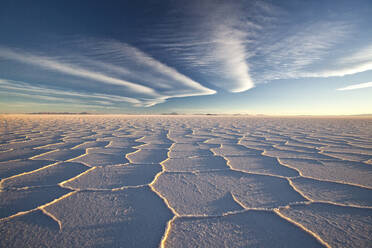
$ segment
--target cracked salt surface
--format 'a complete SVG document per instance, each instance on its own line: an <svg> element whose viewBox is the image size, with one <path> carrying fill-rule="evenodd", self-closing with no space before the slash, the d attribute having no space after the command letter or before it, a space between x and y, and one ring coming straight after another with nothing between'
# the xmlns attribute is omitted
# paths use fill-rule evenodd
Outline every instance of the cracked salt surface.
<svg viewBox="0 0 372 248"><path fill-rule="evenodd" d="M50 116L5 115L0 118L0 247L69 247L368 247L372 242L372 132L372 118L266 118L211 116Z"/></svg>

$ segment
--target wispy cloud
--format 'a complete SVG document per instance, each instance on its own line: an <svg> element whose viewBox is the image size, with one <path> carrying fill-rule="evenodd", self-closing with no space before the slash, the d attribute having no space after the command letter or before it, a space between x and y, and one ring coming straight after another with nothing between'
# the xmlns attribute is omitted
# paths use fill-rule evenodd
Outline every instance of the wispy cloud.
<svg viewBox="0 0 372 248"><path fill-rule="evenodd" d="M256 42L260 44L255 50L255 54L253 58L254 78L260 82L278 79L283 79L309 77L323 77L324 75L315 67L324 63L333 47L344 40L350 34L350 26L345 23L336 21L332 22L317 21L310 23L301 23L288 27L284 34L274 32L269 35L263 36L266 40L262 40L261 36ZM282 28L277 29L283 32Z"/></svg>
<svg viewBox="0 0 372 248"><path fill-rule="evenodd" d="M89 82L97 82L114 85L120 87L120 91L109 94L112 99L119 99L131 103L135 106L152 106L156 104L161 103L170 98L179 97L214 94L215 91L203 86L199 83L180 73L175 69L160 62L149 55L130 45L116 41L96 40L89 40L89 43L84 43L84 49L77 49L78 53L70 51L67 56L59 55L58 58L45 56L36 55L29 52L20 51L8 48L0 47L0 57L22 63L53 71L67 75L85 79L86 83L84 88L89 91ZM92 94L96 96L101 92L97 91ZM70 91L67 87L66 92Z"/></svg>
<svg viewBox="0 0 372 248"><path fill-rule="evenodd" d="M364 52L357 54L350 60L354 63L341 66L342 56L351 55L335 49L350 42L353 35L354 23L338 18L328 18L320 15L316 21L312 18L307 20L297 19L296 14L264 1L257 1L253 3L208 1L201 3L192 1L183 7L183 12L175 12L166 19L150 32L151 39L144 39L153 46L169 52L171 61L201 74L208 84L230 92L241 92L251 89L256 84L278 79L287 79L311 77L329 77L353 74L371 69L370 61ZM190 19L195 21L195 25L190 24Z"/></svg>
<svg viewBox="0 0 372 248"><path fill-rule="evenodd" d="M246 33L228 26L220 26L216 28L216 38L213 49L214 58L213 59L216 64L221 63L216 69L220 72L219 78L214 80L213 83L220 87L233 92L242 92L252 88L254 85L253 81L249 72L248 56L246 50L245 43L247 38L248 38Z"/></svg>
<svg viewBox="0 0 372 248"><path fill-rule="evenodd" d="M189 96L213 94L217 92L204 86L173 68L157 60L148 54L131 45L113 40L103 40L99 41L95 40L89 40L84 42L85 46L95 47L95 53L115 55L115 63L122 65L119 67L114 65L106 66L109 69L126 75L160 90L163 95L170 97L185 96L185 94ZM128 72L124 72L120 69L126 67ZM108 57L100 55L100 58L105 60Z"/></svg>
<svg viewBox="0 0 372 248"><path fill-rule="evenodd" d="M350 45L353 40L353 36L355 33L355 24L351 22L340 20L319 20L316 21L294 24L288 27L288 30L283 31L283 27L277 28L283 34L272 32L267 35L260 36L254 43L259 44L254 50L254 55L251 59L252 77L258 83L271 81L277 79L310 78L308 77L316 78L339 77L372 70L372 46L368 45L362 49Z"/></svg>
<svg viewBox="0 0 372 248"><path fill-rule="evenodd" d="M369 44L365 46L354 52L348 56L341 59L340 62L342 64L348 64L358 62L363 63L372 61L372 44Z"/></svg>
<svg viewBox="0 0 372 248"><path fill-rule="evenodd" d="M302 77L325 77L323 78L332 77L341 77L346 75L350 75L367 71L372 70L372 62L368 62L364 63L353 63L353 65L343 66L338 68L332 69L332 68L324 70L321 70L313 72L307 72L301 73Z"/></svg>
<svg viewBox="0 0 372 248"><path fill-rule="evenodd" d="M366 82L368 83L363 83L351 85L350 85L346 87L336 89L340 91L349 90L360 89L365 88L372 87L372 82Z"/></svg>
<svg viewBox="0 0 372 248"><path fill-rule="evenodd" d="M123 86L134 92L152 95L156 94L154 90L148 87L130 82L120 79L108 76L102 73L87 70L76 65L72 65L65 63L60 62L51 58L33 55L29 53L22 53L16 52L10 49L4 48L0 48L0 57L20 62L38 66L44 68L79 77L111 84Z"/></svg>
<svg viewBox="0 0 372 248"><path fill-rule="evenodd" d="M287 11L278 6L272 1L216 1L212 0L204 1L191 0L185 2L171 1L169 9L160 16L149 17L150 24L145 23L139 32L133 32L133 38L117 35L121 40L108 39L87 37L59 37L63 42L63 46L50 44L32 49L26 43L23 50L7 46L0 47L0 63L9 62L16 67L13 74L1 77L17 80L0 80L0 88L13 94L17 93L56 101L63 98L105 105L116 104L123 102L139 107L147 107L166 102L169 99L183 97L209 95L214 94L218 91L225 91L234 93L243 92L252 88L257 84L279 79L287 79L311 77L328 77L343 76L372 70L372 44L363 44L365 48L359 49L350 45L355 23L333 15L315 13L309 17L306 6L316 9L317 5L299 4L294 7L299 14L292 9ZM17 71L27 72L18 78ZM346 87L338 90L350 89ZM290 5L281 5L285 8Z"/></svg>
<svg viewBox="0 0 372 248"><path fill-rule="evenodd" d="M145 38L145 41L153 47L159 48L171 55L169 60L201 75L207 84L226 91L233 92L243 92L255 86L250 73L249 57L251 53L247 45L251 40L255 34L261 27L261 22L254 20L253 16L263 15L256 13L251 13L253 8L242 5L237 2L195 1L190 1L182 7L183 12L177 11L179 7L177 2L175 7L175 11L165 18L163 22L157 24L154 29L149 30L151 39ZM261 7L261 12L269 11L271 5L267 4ZM258 9L258 2L254 10Z"/></svg>
<svg viewBox="0 0 372 248"><path fill-rule="evenodd" d="M0 78L0 88L2 93L22 96L26 96L42 100L49 100L65 102L69 102L74 101L75 103L88 102L92 100L97 102L100 101L108 103L118 103L127 102L136 105L140 105L142 102L134 98L102 94L92 93L85 93L81 92L64 90L60 89L56 89L45 86L38 86L23 82L3 79Z"/></svg>
<svg viewBox="0 0 372 248"><path fill-rule="evenodd" d="M367 45L367 46L350 53L344 55L340 58L337 58L335 62L329 64L326 69L318 70L314 72L305 74L310 77L341 77L346 75L350 75L367 71L372 70L372 45Z"/></svg>

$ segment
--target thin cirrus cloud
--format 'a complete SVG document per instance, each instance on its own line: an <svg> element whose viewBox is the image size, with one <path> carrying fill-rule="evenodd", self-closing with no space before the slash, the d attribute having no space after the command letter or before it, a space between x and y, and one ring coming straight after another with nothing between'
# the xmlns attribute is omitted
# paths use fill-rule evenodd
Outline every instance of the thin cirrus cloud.
<svg viewBox="0 0 372 248"><path fill-rule="evenodd" d="M325 16L321 16L316 20L304 20L292 22L289 26L287 20L293 19L293 14L277 6L261 1L244 5L237 1L233 4L224 2L209 4L195 4L198 8L191 4L192 13L196 12L198 14L185 17L195 19L198 24L195 29L188 29L188 25L177 22L173 23L174 16L168 17L167 22L160 25L150 42L174 54L175 60L205 75L209 83L217 87L230 92L241 92L251 89L254 85L279 79L294 79L311 77L320 78L342 76L364 72L372 69L371 56L372 46L353 52L349 49L338 49L342 46L349 47L355 34L356 22L336 18L331 20ZM169 35L178 29L182 30L181 35ZM202 12L206 15L197 15Z"/></svg>
<svg viewBox="0 0 372 248"><path fill-rule="evenodd" d="M279 32L274 32L259 38L255 43L260 44L255 50L253 58L254 77L257 81L261 82L279 79L285 79L311 77L327 77L326 73L316 67L323 68L327 58L330 53L334 52L334 48L345 40L350 34L351 26L345 23L338 21L318 21L316 22L295 24L287 28L286 35L281 34L283 28L278 28Z"/></svg>
<svg viewBox="0 0 372 248"><path fill-rule="evenodd" d="M307 72L302 74L302 77L325 77L323 78L332 77L340 77L348 75L351 75L367 71L372 70L372 62L355 62L350 65L346 66L343 65L338 68L333 69L321 70L320 70L316 72Z"/></svg>
<svg viewBox="0 0 372 248"><path fill-rule="evenodd" d="M152 30L151 39L144 39L153 46L170 53L172 62L189 68L204 76L209 84L223 90L235 93L243 92L252 88L257 84L279 79L294 79L311 77L318 78L341 76L358 73L372 69L372 63L360 52L354 56L349 64L339 64L343 59L353 55L342 50L340 46L349 45L355 28L353 22L335 18L331 20L321 16L316 20L291 22L290 26L286 20L293 18L292 13L271 4L259 1L245 5L237 2L232 3L222 2L210 4L206 3L191 4L184 6L184 12L174 12L174 16L167 16L166 20ZM190 23L190 19L194 20L197 25Z"/></svg>
<svg viewBox="0 0 372 248"><path fill-rule="evenodd" d="M1 88L13 94L17 91L21 94L28 92L36 97L47 99L49 93L54 100L62 98L81 99L85 102L91 101L105 105L117 105L124 102L136 107L153 106L173 98L210 95L220 92L240 93L249 90L258 84L280 79L286 79L339 77L372 70L372 46L364 41L353 47L353 38L358 31L358 21L352 22L358 17L344 18L335 9L333 14L313 11L320 5L303 3L294 11L274 2L256 1L191 1L181 3L171 0L171 7L159 15L149 16L149 24L143 19L143 27L130 29L136 31L132 33L117 34L116 39L102 39L99 33L69 37L63 36L57 38L63 42L54 45L52 41L32 49L32 44L22 44L27 49L21 50L6 46L0 47L0 63L7 65L0 70L9 76L4 76ZM357 89L350 86L338 90ZM307 14L310 7L311 17ZM25 75L16 75L21 71Z"/></svg>
<svg viewBox="0 0 372 248"><path fill-rule="evenodd" d="M319 69L312 72L307 72L303 73L303 77L342 77L347 75L351 75L367 71L372 70L372 45L368 45L358 49L353 49L352 52L349 52L335 58L329 63L325 69Z"/></svg>
<svg viewBox="0 0 372 248"><path fill-rule="evenodd" d="M106 41L84 41L85 47L89 47L94 48L100 54L100 59L104 60L111 59L111 54L115 54L115 63L122 65L121 67L111 65L111 70L127 75L135 80L139 80L144 84L157 88L163 93L165 98L168 94L173 97L194 96L201 95L207 95L216 93L215 91L208 88L195 81L171 67L166 65L140 50L125 43L112 40ZM121 72L119 68L123 68L124 67L128 68L127 72ZM103 54L110 54L109 56L101 55ZM140 74L137 71L143 70Z"/></svg>
<svg viewBox="0 0 372 248"><path fill-rule="evenodd" d="M359 50L354 52L350 56L343 58L341 62L339 63L345 64L357 62L371 62L372 60L372 44L367 44L369 45L365 46Z"/></svg>
<svg viewBox="0 0 372 248"><path fill-rule="evenodd" d="M254 87L253 81L249 72L248 56L246 51L245 42L247 35L246 33L227 26L220 26L216 32L216 39L212 48L214 56L213 60L216 64L220 63L218 70L224 74L219 76L220 80L213 81L216 85L229 91L235 93L246 91Z"/></svg>
<svg viewBox="0 0 372 248"><path fill-rule="evenodd" d="M372 82L366 82L368 83L363 83L350 85L342 88L338 88L337 90L342 91L348 90L352 90L366 88L372 87Z"/></svg>
<svg viewBox="0 0 372 248"><path fill-rule="evenodd" d="M134 98L93 93L85 93L73 91L69 91L65 89L58 89L33 85L25 82L2 79L0 79L0 85L1 93L6 94L7 96L11 95L18 96L26 96L37 99L44 100L50 100L62 102L73 102L77 103L88 102L92 100L96 102L104 102L106 105L123 102L127 102L135 105L141 103L140 101Z"/></svg>
<svg viewBox="0 0 372 248"><path fill-rule="evenodd" d="M201 75L209 85L212 85L220 90L234 93L243 92L254 87L254 81L251 75L249 59L251 55L251 51L247 45L254 37L257 30L261 28L261 22L255 22L253 17L263 14L251 13L246 12L245 8L241 9L241 5L237 2L191 1L182 6L182 11L171 11L167 16L148 31L150 38L145 37L144 41L148 43L150 47L154 47L171 55L169 59L175 64L180 65L188 69ZM266 3L265 12L270 9ZM178 9L179 5L174 8ZM257 3L257 7L261 6Z"/></svg>
<svg viewBox="0 0 372 248"><path fill-rule="evenodd" d="M165 101L170 98L177 97L214 94L214 90L205 87L174 69L160 62L138 49L127 44L114 41L91 41L85 46L89 48L81 51L77 54L70 51L72 55L66 56L58 56L58 59L50 57L35 55L28 52L21 52L4 47L0 48L0 57L18 62L22 64L26 64L53 71L67 75L84 79L88 82L93 81L111 85L119 86L121 90L121 95L112 94L113 99L118 98L133 105L138 107L145 106L152 106ZM114 54L114 59L106 55L93 56L97 54ZM90 85L85 83L88 91ZM135 82L126 79L134 79Z"/></svg>
<svg viewBox="0 0 372 248"><path fill-rule="evenodd" d="M341 76L350 75L371 70L372 70L372 45L368 45L364 47L351 53L337 60L335 64L335 68L331 68L325 71L321 71L321 75L324 77L337 76Z"/></svg>
<svg viewBox="0 0 372 248"><path fill-rule="evenodd" d="M147 94L151 95L155 94L154 90L150 88L124 80L108 76L102 73L92 71L81 68L78 66L60 62L51 58L40 56L35 55L28 53L22 53L16 52L10 49L4 48L0 48L0 57L7 59L13 60L24 63L34 65L51 70L57 71L62 73L98 81L110 84L118 85L126 87L130 90L134 92Z"/></svg>

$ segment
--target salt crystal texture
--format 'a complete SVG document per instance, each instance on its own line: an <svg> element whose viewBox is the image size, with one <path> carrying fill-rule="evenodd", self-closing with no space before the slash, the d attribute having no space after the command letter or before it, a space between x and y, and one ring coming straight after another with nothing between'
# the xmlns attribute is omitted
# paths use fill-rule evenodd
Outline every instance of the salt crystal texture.
<svg viewBox="0 0 372 248"><path fill-rule="evenodd" d="M251 247L370 247L372 239L372 119L364 117L334 118L287 118L235 116L188 116L62 115L2 115L0 119L0 247Z"/></svg>

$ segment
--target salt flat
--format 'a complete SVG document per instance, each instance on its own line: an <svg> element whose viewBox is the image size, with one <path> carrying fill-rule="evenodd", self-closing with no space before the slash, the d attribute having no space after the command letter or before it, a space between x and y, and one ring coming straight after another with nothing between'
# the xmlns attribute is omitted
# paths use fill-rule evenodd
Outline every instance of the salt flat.
<svg viewBox="0 0 372 248"><path fill-rule="evenodd" d="M1 115L0 123L0 247L290 247L367 247L372 245L372 119L359 117L333 118L218 116L175 116L75 115Z"/></svg>

